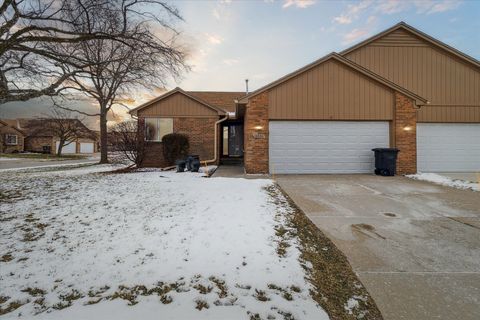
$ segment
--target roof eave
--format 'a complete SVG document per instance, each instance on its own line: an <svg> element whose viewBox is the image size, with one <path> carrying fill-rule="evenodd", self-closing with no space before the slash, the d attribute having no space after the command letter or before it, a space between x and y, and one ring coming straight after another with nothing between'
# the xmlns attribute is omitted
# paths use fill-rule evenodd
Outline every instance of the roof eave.
<svg viewBox="0 0 480 320"><path fill-rule="evenodd" d="M225 110L214 106L213 106L206 102L196 97L189 94L177 86L175 89L169 91L164 94L145 103L129 111L128 113L134 116L137 116L139 110L149 106L154 103L162 100L176 93L180 93L197 102L215 111L220 115L225 115L229 112Z"/></svg>

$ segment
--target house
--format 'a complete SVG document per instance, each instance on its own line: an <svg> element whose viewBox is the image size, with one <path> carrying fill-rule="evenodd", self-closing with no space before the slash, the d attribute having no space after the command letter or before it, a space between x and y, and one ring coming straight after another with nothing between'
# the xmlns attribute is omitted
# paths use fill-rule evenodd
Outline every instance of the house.
<svg viewBox="0 0 480 320"><path fill-rule="evenodd" d="M133 116L137 117L139 126L145 129L144 137L147 142L146 154L142 166L151 167L164 167L169 165L163 157L161 140L163 136L172 132L185 134L189 139L190 153L199 155L202 162L215 163L219 162L220 157L243 157L243 113L238 111L238 106L235 101L246 94L242 92L212 92L184 91L180 88L176 88L159 97L148 102L130 111Z"/></svg>
<svg viewBox="0 0 480 320"><path fill-rule="evenodd" d="M16 121L8 120L0 120L0 153L16 153L24 151L24 140L25 136L24 132L16 127Z"/></svg>
<svg viewBox="0 0 480 320"><path fill-rule="evenodd" d="M192 152L200 154L201 159L218 162L218 155L243 157L246 173L367 173L373 171L374 161L372 147L395 147L400 150L397 161L397 173L402 174L439 171L449 172L480 171L480 62L402 22L340 53L332 53L253 92L237 97L240 93L231 93L234 103L218 105L207 99L217 95L231 95L227 93L205 93L201 96L177 88L131 111L145 130L149 142L147 166L164 166L161 154L161 136L167 132L187 132L191 138Z"/></svg>
<svg viewBox="0 0 480 320"><path fill-rule="evenodd" d="M45 119L16 119L13 120L16 124L15 128L20 130L25 133L24 150L30 152L49 153L56 154L59 146L59 139L53 131L52 133L50 122L57 121L59 120ZM89 129L78 119L62 119L63 123L64 123L77 128L78 136L77 138L70 141L62 148L62 154L90 154L98 151L97 142L97 138L93 131Z"/></svg>

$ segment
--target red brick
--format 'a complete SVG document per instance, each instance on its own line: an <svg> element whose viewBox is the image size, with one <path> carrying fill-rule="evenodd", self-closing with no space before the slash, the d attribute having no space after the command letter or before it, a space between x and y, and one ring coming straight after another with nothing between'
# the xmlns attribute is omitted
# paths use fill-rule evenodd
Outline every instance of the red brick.
<svg viewBox="0 0 480 320"><path fill-rule="evenodd" d="M246 173L268 173L269 169L269 131L268 108L269 103L267 91L252 98L247 104L246 109L244 123L244 147L245 151L244 156L244 162Z"/></svg>
<svg viewBox="0 0 480 320"><path fill-rule="evenodd" d="M395 147L400 150L397 161L397 174L411 174L416 173L417 169L416 138L417 110L414 106L414 101L400 93L396 91L395 96L395 117L394 121L395 135Z"/></svg>

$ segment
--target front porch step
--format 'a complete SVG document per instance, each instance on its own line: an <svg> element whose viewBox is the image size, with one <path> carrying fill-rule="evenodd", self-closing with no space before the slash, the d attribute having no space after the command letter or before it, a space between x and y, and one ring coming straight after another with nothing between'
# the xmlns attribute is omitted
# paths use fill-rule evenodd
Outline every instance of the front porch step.
<svg viewBox="0 0 480 320"><path fill-rule="evenodd" d="M243 158L221 158L220 160L220 164L223 165L242 165L243 163Z"/></svg>

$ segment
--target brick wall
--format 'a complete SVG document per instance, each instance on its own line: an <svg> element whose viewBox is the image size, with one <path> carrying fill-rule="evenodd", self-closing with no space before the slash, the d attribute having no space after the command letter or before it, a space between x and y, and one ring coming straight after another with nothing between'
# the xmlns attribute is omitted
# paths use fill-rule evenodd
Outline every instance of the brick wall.
<svg viewBox="0 0 480 320"><path fill-rule="evenodd" d="M268 97L268 91L251 98L246 107L244 122L244 150L245 148L244 161L245 169L247 173L268 173L269 169L269 155L268 146L269 148L268 106L269 102Z"/></svg>
<svg viewBox="0 0 480 320"><path fill-rule="evenodd" d="M32 152L43 152L43 146L50 146L52 155L56 153L56 149L55 151L56 146L53 138L51 137L45 137L40 136L36 137L29 137L25 138L25 151Z"/></svg>
<svg viewBox="0 0 480 320"><path fill-rule="evenodd" d="M18 131L11 127L7 126L3 126L1 127L0 128L0 152L7 153L20 152L24 151L24 136L19 133ZM17 145L7 145L5 139L6 134L18 135L17 136Z"/></svg>
<svg viewBox="0 0 480 320"><path fill-rule="evenodd" d="M181 133L186 135L189 139L190 148L188 153L200 155L200 161L214 159L214 142L215 134L214 130L215 122L219 120L213 117L207 118L183 118L174 118L173 125L173 131L176 133ZM144 167L165 167L169 165L163 157L163 146L161 142L148 142L146 148L146 153L142 165ZM139 118L139 127L142 128L140 138L143 139L144 118Z"/></svg>
<svg viewBox="0 0 480 320"><path fill-rule="evenodd" d="M397 174L411 174L416 173L417 169L416 138L417 111L414 107L414 101L400 93L396 92L395 95L395 117L394 121L395 141L395 147L399 149L397 164Z"/></svg>

